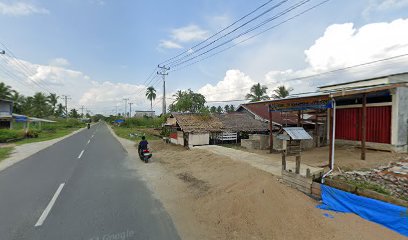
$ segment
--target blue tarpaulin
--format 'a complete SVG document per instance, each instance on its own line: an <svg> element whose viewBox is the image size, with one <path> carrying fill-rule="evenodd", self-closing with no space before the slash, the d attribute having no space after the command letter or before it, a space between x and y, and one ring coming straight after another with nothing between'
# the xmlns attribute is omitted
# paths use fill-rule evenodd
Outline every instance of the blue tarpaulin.
<svg viewBox="0 0 408 240"><path fill-rule="evenodd" d="M118 123L123 123L126 121L122 119L118 119L113 122Z"/></svg>
<svg viewBox="0 0 408 240"><path fill-rule="evenodd" d="M318 208L346 213L354 213L365 219L375 222L393 230L403 235L408 237L408 210L407 208L369 198L360 196L340 190L324 185L321 186L323 204L318 206Z"/></svg>

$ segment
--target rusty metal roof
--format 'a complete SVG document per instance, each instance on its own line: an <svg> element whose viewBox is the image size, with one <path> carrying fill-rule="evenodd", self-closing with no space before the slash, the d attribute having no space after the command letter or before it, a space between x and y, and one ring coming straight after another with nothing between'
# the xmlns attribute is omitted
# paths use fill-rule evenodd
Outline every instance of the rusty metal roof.
<svg viewBox="0 0 408 240"><path fill-rule="evenodd" d="M304 128L300 127L287 127L282 129L294 140L308 140L313 138L306 132Z"/></svg>

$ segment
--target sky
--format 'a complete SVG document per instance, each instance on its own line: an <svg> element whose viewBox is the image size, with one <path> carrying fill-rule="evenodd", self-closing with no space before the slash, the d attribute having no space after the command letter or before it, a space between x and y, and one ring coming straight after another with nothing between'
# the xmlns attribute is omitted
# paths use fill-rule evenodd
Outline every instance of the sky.
<svg viewBox="0 0 408 240"><path fill-rule="evenodd" d="M150 110L150 103L145 96L146 87L152 85L157 89L157 97L153 104L154 111L161 114L162 81L155 73L159 64L184 52L182 60L165 62L170 68L166 81L167 104L172 102L172 95L178 90L191 89L204 95L211 105L224 105L227 100L243 100L253 84L260 83L268 87L268 94L272 96L272 90L280 85L294 88L293 93L316 91L318 86L408 71L408 46L408 0L331 0L311 10L292 19L296 15L324 0L251 0L170 0L0 0L0 51L5 50L6 54L0 54L0 80L4 82L25 95L31 95L35 92L50 92L70 96L68 108L84 106L93 113L113 114L124 111L124 97L133 103L132 110ZM301 78L337 69L387 58L393 59L344 71L307 78ZM206 50L240 33L242 36L201 56L199 48L215 40ZM265 6L198 47L193 47L265 3ZM278 15L300 1L305 4L284 15ZM242 33L267 19L272 20L247 34ZM266 13L247 24L243 23L264 12ZM233 101L228 103L238 105L244 101ZM206 58L216 52L225 49L217 55ZM235 28L238 30L221 37ZM254 35L258 35L241 43L240 42ZM259 34L271 26L269 31ZM274 26L286 20L282 25Z"/></svg>

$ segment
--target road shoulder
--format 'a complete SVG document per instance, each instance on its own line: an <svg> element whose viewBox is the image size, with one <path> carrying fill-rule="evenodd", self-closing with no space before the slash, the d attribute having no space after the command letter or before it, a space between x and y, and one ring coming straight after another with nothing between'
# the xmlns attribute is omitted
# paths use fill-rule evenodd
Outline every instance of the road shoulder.
<svg viewBox="0 0 408 240"><path fill-rule="evenodd" d="M0 172L17 163L53 145L80 132L86 128L81 128L71 133L59 138L57 138L50 140L41 142L29 143L15 146L13 151L9 157L1 161L0 162Z"/></svg>

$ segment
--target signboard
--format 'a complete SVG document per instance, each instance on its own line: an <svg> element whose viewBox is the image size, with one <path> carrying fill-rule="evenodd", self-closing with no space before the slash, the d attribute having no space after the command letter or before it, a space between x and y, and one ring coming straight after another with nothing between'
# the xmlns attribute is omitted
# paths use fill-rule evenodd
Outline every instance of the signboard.
<svg viewBox="0 0 408 240"><path fill-rule="evenodd" d="M322 109L327 109L332 108L332 101L330 100L317 100L309 101L306 100L301 102L296 102L276 103L271 103L269 106L269 110L272 112L278 112L297 111L301 110Z"/></svg>

